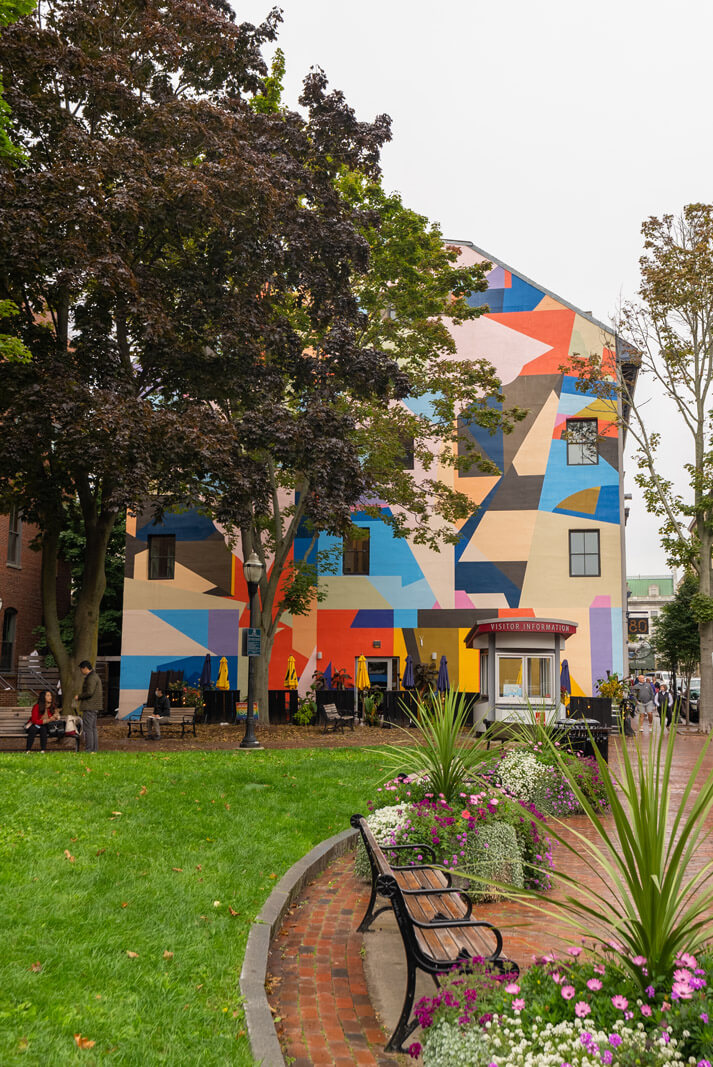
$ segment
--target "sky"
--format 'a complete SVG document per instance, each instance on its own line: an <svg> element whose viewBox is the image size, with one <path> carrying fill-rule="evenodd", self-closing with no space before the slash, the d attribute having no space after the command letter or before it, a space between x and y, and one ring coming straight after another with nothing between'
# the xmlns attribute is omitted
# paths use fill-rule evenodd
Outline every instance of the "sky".
<svg viewBox="0 0 713 1067"><path fill-rule="evenodd" d="M391 116L393 137L382 156L384 188L400 192L406 205L439 223L445 238L470 240L546 288L602 320L610 322L622 300L636 299L639 281L640 227L646 217L679 212L685 203L711 200L713 168L711 128L710 42L713 37L713 5L707 0L600 0L596 5L569 0L355 0L282 0L283 21L278 43L287 56L286 102L295 107L302 79L315 64L324 70L332 87L341 90L362 121L384 112ZM627 532L628 574L654 575L670 572L658 542L656 520L647 515L633 478L635 466L627 457L625 489L632 494ZM663 473L677 481L688 455L673 414L655 394L647 407L663 432ZM261 22L272 6L259 0L230 0L240 21ZM639 395L649 396L649 386L643 381Z"/></svg>

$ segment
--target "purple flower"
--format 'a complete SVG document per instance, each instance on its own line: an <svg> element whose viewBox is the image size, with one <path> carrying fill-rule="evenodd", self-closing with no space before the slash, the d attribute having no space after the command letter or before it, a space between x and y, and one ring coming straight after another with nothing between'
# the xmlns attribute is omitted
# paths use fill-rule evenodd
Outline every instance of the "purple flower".
<svg viewBox="0 0 713 1067"><path fill-rule="evenodd" d="M649 998L653 998L655 995L655 988L651 985L649 985L645 990Z"/></svg>
<svg viewBox="0 0 713 1067"><path fill-rule="evenodd" d="M601 1051L600 1056L603 1063L608 1065L612 1064L613 1060L613 1054L609 1049L605 1049Z"/></svg>
<svg viewBox="0 0 713 1067"><path fill-rule="evenodd" d="M697 1067L711 1067L711 1063L709 1060L705 1059L706 1060L700 1060L697 1065Z"/></svg>
<svg viewBox="0 0 713 1067"><path fill-rule="evenodd" d="M622 1037L618 1034L614 1033L609 1036L609 1044L613 1047L618 1047L622 1042Z"/></svg>
<svg viewBox="0 0 713 1067"><path fill-rule="evenodd" d="M410 1057L414 1059L418 1058L420 1056L422 1049L420 1043L414 1042L409 1046L408 1051Z"/></svg>
<svg viewBox="0 0 713 1067"><path fill-rule="evenodd" d="M700 1012L700 1018L704 1024L707 1024L709 1020L708 1014L706 1012L702 1012L701 1014Z"/></svg>

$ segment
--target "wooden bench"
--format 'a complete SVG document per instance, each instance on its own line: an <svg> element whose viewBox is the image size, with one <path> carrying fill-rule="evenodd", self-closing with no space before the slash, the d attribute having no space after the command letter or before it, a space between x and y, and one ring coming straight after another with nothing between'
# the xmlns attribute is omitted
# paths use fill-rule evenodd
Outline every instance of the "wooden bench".
<svg viewBox="0 0 713 1067"><path fill-rule="evenodd" d="M416 971L421 970L430 975L438 987L439 975L449 973L454 965L462 964L465 970L473 958L481 959L502 973L519 974L518 964L502 956L503 935L491 922L472 919L472 903L463 890L451 886L451 873L426 864L393 865L382 850L363 816L356 814L351 817L351 825L360 832L369 860L372 876L371 896L358 930L366 933L376 917L389 907L393 908L405 950L407 969L407 982L402 1010L393 1033L385 1047L386 1051L407 1053L404 1043L419 1023L416 1019L410 1020L415 993ZM435 858L432 846L420 844L388 845L388 851L415 850ZM385 897L390 903L374 911L376 896Z"/></svg>
<svg viewBox="0 0 713 1067"><path fill-rule="evenodd" d="M192 727L193 736L196 736L195 707L177 707L171 706L169 715L161 718L160 725L161 732L168 727L181 726L181 737L185 736L186 727ZM147 721L149 716L154 714L154 708L145 704L139 715L135 717L131 716L125 719L128 726L128 737L132 736L132 729L138 727L140 734L144 736L144 725Z"/></svg>
<svg viewBox="0 0 713 1067"><path fill-rule="evenodd" d="M354 730L354 715L344 715L338 711L336 705L332 704L325 704L321 710L324 721L323 733L327 733L330 729L333 733L339 729L343 732L345 725L350 725L351 729Z"/></svg>
<svg viewBox="0 0 713 1067"><path fill-rule="evenodd" d="M0 738L23 738L23 746L28 735L24 725L30 717L31 707L7 707L0 709ZM49 735L47 745L51 744L52 748L61 746L64 742L73 744L75 751L79 751L79 747L81 732L80 733L65 735L59 738Z"/></svg>

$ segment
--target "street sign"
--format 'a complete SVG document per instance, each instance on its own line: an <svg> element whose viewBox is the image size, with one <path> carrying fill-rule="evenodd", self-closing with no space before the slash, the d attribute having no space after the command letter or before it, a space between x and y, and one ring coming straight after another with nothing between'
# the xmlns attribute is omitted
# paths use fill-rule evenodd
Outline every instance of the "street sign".
<svg viewBox="0 0 713 1067"><path fill-rule="evenodd" d="M648 635L649 631L649 617L636 617L630 616L628 620L628 632L630 636L643 635Z"/></svg>
<svg viewBox="0 0 713 1067"><path fill-rule="evenodd" d="M248 657L253 656L261 656L261 628L247 628L246 633L246 654Z"/></svg>

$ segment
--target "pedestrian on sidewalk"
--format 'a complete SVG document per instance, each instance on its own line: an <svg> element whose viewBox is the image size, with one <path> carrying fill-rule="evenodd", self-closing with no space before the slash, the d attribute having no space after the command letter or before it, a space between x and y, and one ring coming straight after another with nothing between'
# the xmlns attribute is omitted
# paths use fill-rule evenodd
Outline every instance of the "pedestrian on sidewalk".
<svg viewBox="0 0 713 1067"><path fill-rule="evenodd" d="M644 731L644 716L652 727L655 708L654 695L653 687L649 679L645 679L643 674L638 675L638 683L635 688L636 689L637 711L641 717L640 733Z"/></svg>

